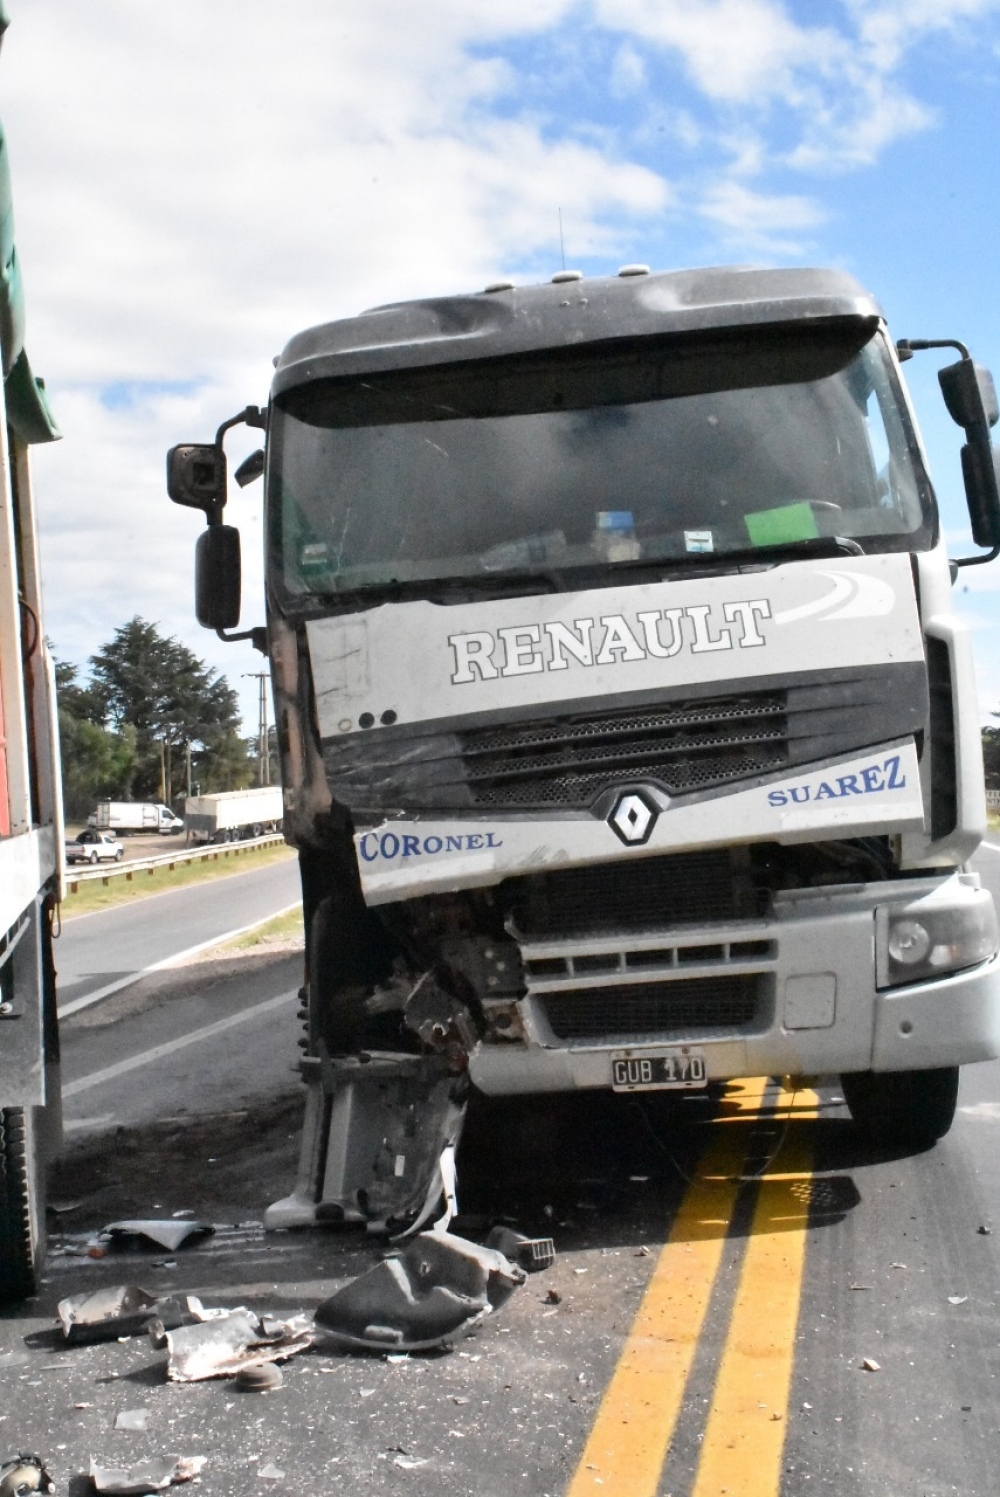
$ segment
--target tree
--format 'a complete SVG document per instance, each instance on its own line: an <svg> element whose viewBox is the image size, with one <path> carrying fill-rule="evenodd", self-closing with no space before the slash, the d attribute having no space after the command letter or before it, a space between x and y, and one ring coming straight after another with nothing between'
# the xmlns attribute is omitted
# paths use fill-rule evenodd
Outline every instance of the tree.
<svg viewBox="0 0 1000 1497"><path fill-rule="evenodd" d="M90 681L86 687L77 686L75 667L62 665L61 701L76 722L92 723L131 751L118 759L119 782L102 793L125 799L172 798L174 790L186 790L186 759L190 753L192 770L203 790L240 788L250 782L251 770L242 737L236 694L222 677L177 640L161 634L157 626L137 616L116 630L114 638L90 658ZM82 751L85 734L75 734ZM96 752L96 741L88 747Z"/></svg>
<svg viewBox="0 0 1000 1497"><path fill-rule="evenodd" d="M62 766L63 799L66 812L71 819L82 819L92 811L96 800L119 795L121 784L126 783L134 768L135 754L135 733L127 728L121 733L110 732L100 725L98 708L89 689L77 684L78 667L56 660L55 667Z"/></svg>

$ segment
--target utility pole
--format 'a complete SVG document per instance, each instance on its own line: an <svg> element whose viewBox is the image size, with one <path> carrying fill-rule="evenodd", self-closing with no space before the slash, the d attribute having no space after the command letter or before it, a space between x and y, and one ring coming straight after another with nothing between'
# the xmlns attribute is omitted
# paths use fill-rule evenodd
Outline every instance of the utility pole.
<svg viewBox="0 0 1000 1497"><path fill-rule="evenodd" d="M268 672L258 672L254 673L243 673L245 678L256 679L259 685L258 774L258 783L262 786L270 784L269 762L267 692L266 685L270 678Z"/></svg>

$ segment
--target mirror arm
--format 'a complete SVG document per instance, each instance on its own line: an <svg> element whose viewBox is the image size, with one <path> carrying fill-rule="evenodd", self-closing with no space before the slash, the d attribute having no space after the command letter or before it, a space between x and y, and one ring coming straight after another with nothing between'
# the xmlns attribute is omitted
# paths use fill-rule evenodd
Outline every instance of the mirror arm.
<svg viewBox="0 0 1000 1497"><path fill-rule="evenodd" d="M265 626L258 626L246 631L230 632L219 628L215 631L219 638L228 643L246 640L250 640L253 648L263 655L267 655L267 631Z"/></svg>
<svg viewBox="0 0 1000 1497"><path fill-rule="evenodd" d="M950 564L959 567L981 564L990 562L997 558L1000 553L1000 545L996 545L992 550L976 556L957 558L952 559Z"/></svg>

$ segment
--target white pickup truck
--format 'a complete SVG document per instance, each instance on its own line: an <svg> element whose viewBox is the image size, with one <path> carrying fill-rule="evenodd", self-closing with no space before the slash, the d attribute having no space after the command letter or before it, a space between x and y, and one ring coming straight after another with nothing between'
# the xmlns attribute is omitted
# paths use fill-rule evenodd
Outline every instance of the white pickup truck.
<svg viewBox="0 0 1000 1497"><path fill-rule="evenodd" d="M124 848L113 835L88 827L79 833L75 839L65 841L65 858L67 865L83 862L95 865L101 861L121 861L124 855Z"/></svg>

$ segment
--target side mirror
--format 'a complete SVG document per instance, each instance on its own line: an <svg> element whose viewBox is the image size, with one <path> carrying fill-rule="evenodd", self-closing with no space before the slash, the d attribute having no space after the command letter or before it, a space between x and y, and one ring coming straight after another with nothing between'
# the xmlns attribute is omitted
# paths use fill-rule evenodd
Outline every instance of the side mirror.
<svg viewBox="0 0 1000 1497"><path fill-rule="evenodd" d="M991 441L990 430L1000 418L1000 413L994 381L989 370L965 356L957 362L939 370L938 378L947 409L953 420L965 430L966 442L961 451L962 474L975 544L995 553L1000 546L1000 474L998 470L998 454Z"/></svg>
<svg viewBox="0 0 1000 1497"><path fill-rule="evenodd" d="M208 525L198 538L195 554L195 613L200 626L214 630L235 629L239 624L241 609L241 554L239 529L225 524Z"/></svg>
<svg viewBox="0 0 1000 1497"><path fill-rule="evenodd" d="M997 424L1000 415L995 384L990 371L970 358L964 358L953 364L941 368L937 374L947 409L953 420L967 431L982 424L990 428Z"/></svg>
<svg viewBox="0 0 1000 1497"><path fill-rule="evenodd" d="M209 515L216 513L225 505L227 494L227 468L225 454L220 444L182 444L170 448L167 457L167 490L172 502L201 510Z"/></svg>
<svg viewBox="0 0 1000 1497"><path fill-rule="evenodd" d="M246 486L253 482L263 474L265 467L265 454L263 449L257 449L239 464L233 475L236 482L241 488Z"/></svg>

